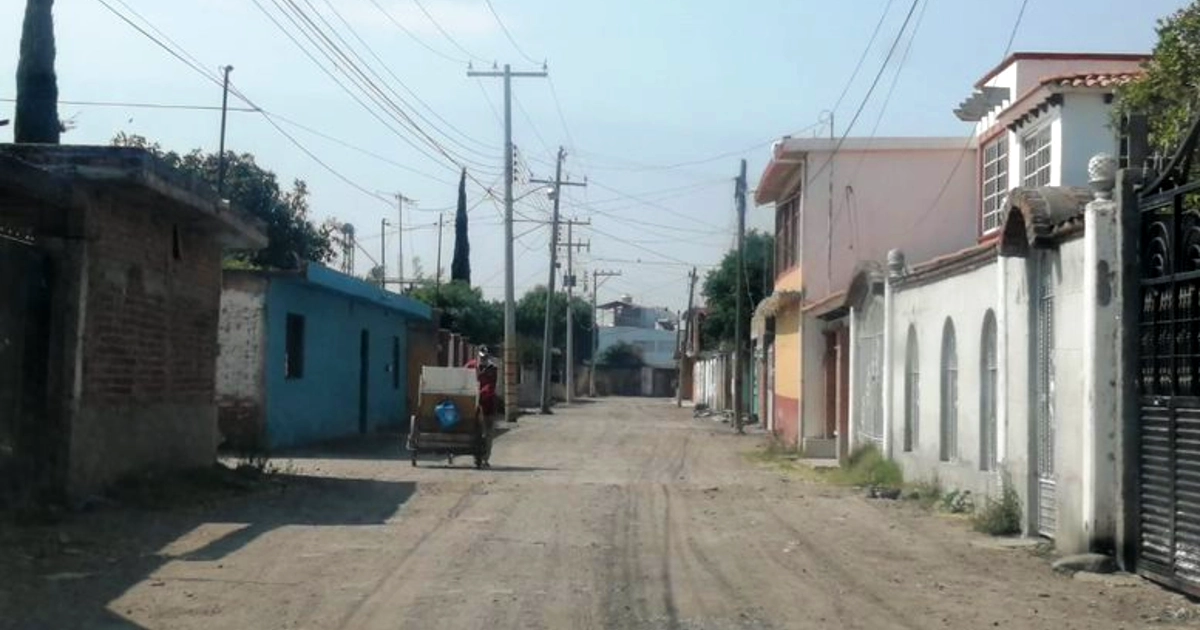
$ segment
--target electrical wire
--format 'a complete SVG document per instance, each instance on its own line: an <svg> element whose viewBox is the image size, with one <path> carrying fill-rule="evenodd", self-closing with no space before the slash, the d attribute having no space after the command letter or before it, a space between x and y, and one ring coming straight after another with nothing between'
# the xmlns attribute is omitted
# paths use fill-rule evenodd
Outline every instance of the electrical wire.
<svg viewBox="0 0 1200 630"><path fill-rule="evenodd" d="M367 74L375 72L351 48L351 53L358 58L358 62L331 38L326 29L333 31L333 38L341 38L318 11L313 8L313 12L326 28L322 28L297 2L303 2L312 8L310 0L272 0L276 6L326 58L340 72L387 114L410 131L419 139L458 168L467 164L486 169L488 165L448 150L416 123L409 114L384 92L379 83ZM409 141L410 146L417 149L416 145Z"/></svg>
<svg viewBox="0 0 1200 630"><path fill-rule="evenodd" d="M831 111L836 111L840 106L849 91L862 68L867 57L875 42L888 15L893 4L894 0L887 0L885 7L876 24L867 44L856 63L855 67L843 88Z"/></svg>
<svg viewBox="0 0 1200 630"><path fill-rule="evenodd" d="M139 109L177 110L196 111L222 111L222 106L156 103L77 100L60 100L56 103L63 105L98 107L116 107ZM225 111L241 113L259 113L257 109L246 107L228 107ZM15 102L16 98L0 98L0 102Z"/></svg>
<svg viewBox="0 0 1200 630"><path fill-rule="evenodd" d="M504 34L516 52L531 64L537 65L539 62L528 55L524 51L518 44L492 4L491 0L485 0L486 5Z"/></svg>
<svg viewBox="0 0 1200 630"><path fill-rule="evenodd" d="M962 150L930 206L926 209L905 234L905 239L922 224L932 213L937 207L951 184L971 146L976 138L974 130L967 136ZM1005 49L1000 58L1006 59L1010 53L1017 34L1022 23L1028 4L1030 0L1022 0L1017 16L1009 35Z"/></svg>
<svg viewBox="0 0 1200 630"><path fill-rule="evenodd" d="M449 42L470 59L482 62L486 62L485 60L473 54L462 46L431 14L420 0L412 0L430 22Z"/></svg>
<svg viewBox="0 0 1200 630"><path fill-rule="evenodd" d="M502 148L486 144L464 132L441 115L414 91L395 73L387 62L364 40L353 26L337 9L332 0L323 0L324 3L351 35L403 90L435 118L461 138L482 148L486 151L497 151L502 152ZM454 142L451 135L440 128L434 123L413 109L419 118ZM392 90L395 95L408 105L401 97ZM458 144L466 149L466 145Z"/></svg>
<svg viewBox="0 0 1200 630"><path fill-rule="evenodd" d="M202 64L194 60L195 58L181 49L177 51L146 29L137 24L104 0L96 0L116 16L175 58L202 76L220 86L224 85L223 81L204 69ZM369 190L364 186L355 182L320 158L274 121L272 117L239 92L239 98L263 115L265 120L298 149L323 168L353 188L375 199L386 202L387 200ZM152 29L157 32L161 31L151 25ZM177 48L179 44L171 44Z"/></svg>
<svg viewBox="0 0 1200 630"><path fill-rule="evenodd" d="M434 54L444 59L457 64L466 65L471 61L465 58L456 58L436 49L417 36L399 21L376 0L369 0L391 23L402 31L411 39Z"/></svg>

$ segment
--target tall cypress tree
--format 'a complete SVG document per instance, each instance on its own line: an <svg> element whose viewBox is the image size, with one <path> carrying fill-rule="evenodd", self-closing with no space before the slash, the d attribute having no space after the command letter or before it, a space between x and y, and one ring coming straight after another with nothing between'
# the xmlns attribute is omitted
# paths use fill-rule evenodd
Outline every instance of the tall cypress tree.
<svg viewBox="0 0 1200 630"><path fill-rule="evenodd" d="M16 108L14 124L14 141L20 143L38 143L59 144L61 131L57 108L58 89L55 68L56 49L52 13L53 0L27 0L20 44L20 53L16 77L17 81Z"/></svg>
<svg viewBox="0 0 1200 630"><path fill-rule="evenodd" d="M470 285L470 249L468 233L468 221L465 184L466 180L466 171L464 167L460 180L455 225L455 240L454 251L451 268L451 280L464 282Z"/></svg>

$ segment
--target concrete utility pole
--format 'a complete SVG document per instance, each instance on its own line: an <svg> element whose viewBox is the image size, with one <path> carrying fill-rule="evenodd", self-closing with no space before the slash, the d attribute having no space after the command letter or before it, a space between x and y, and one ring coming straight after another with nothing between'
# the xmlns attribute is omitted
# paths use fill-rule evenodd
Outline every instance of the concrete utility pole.
<svg viewBox="0 0 1200 630"><path fill-rule="evenodd" d="M223 69L224 74L222 108L219 145L218 166L218 182L217 189L218 195L223 195L227 163L225 153L226 126L228 107L229 83L229 76L233 69L232 65L226 65Z"/></svg>
<svg viewBox="0 0 1200 630"><path fill-rule="evenodd" d="M736 303L734 364L734 423L738 434L743 433L743 407L745 403L743 387L745 360L742 338L744 326L744 304L746 287L745 276L744 244L747 183L746 178L747 164L744 158L740 166L740 172L735 185L735 194L738 215Z"/></svg>
<svg viewBox="0 0 1200 630"><path fill-rule="evenodd" d="M386 267L386 229L389 225L388 220L385 218L381 220L381 239L380 260L379 264L380 272L379 284L381 289L386 289L387 278Z"/></svg>
<svg viewBox="0 0 1200 630"><path fill-rule="evenodd" d="M435 275L435 298L440 298L441 271L444 213L439 212L437 253Z"/></svg>
<svg viewBox="0 0 1200 630"><path fill-rule="evenodd" d="M513 77L545 77L549 75L545 70L534 72L513 72L509 64L505 64L502 71L476 71L468 68L467 77L502 77L504 81L505 181L504 243L505 247L505 296L503 352L504 356L504 372L503 393L505 405L505 419L510 422L516 421L519 408L517 386L519 359L517 350L515 302L513 208L514 157L512 136L511 81Z"/></svg>
<svg viewBox="0 0 1200 630"><path fill-rule="evenodd" d="M400 193L396 193L398 220L397 226L398 230L397 241L398 262L397 271L397 282L402 293L404 284L404 270L403 235L403 209L406 202L413 205L417 201L406 197Z"/></svg>
<svg viewBox="0 0 1200 630"><path fill-rule="evenodd" d="M567 241L564 245L567 250L567 273L564 278L564 286L567 290L566 337L566 364L565 375L566 401L569 405L573 402L574 394L573 389L574 385L573 308L572 310L573 290L576 285L576 279L573 267L573 253L577 248L590 250L590 243L574 242L571 229L576 225L585 226L590 224L590 220L586 221L566 221L568 233Z"/></svg>
<svg viewBox="0 0 1200 630"><path fill-rule="evenodd" d="M689 287L688 306L680 322L677 323L677 328L680 332L680 341L677 345L677 350L679 355L677 365L677 388L676 403L677 407L681 407L682 403L683 366L685 362L686 348L689 344L689 340L684 340L682 336L683 322L685 318L688 323L688 335L690 336L694 333L691 327L692 313L694 301L694 291L697 280L697 271L694 266L689 273Z"/></svg>
<svg viewBox="0 0 1200 630"><path fill-rule="evenodd" d="M550 259L545 310L541 379L540 411L544 414L550 414L550 387L553 337L552 316L552 307L557 271L557 257L561 194L561 186L586 186L586 182L581 184L562 180L562 168L566 155L565 149L560 146L556 163L555 179L551 181L540 179L531 179L530 183L553 185L553 207L550 246Z"/></svg>
<svg viewBox="0 0 1200 630"><path fill-rule="evenodd" d="M622 272L612 271L604 271L594 270L592 282L592 306L593 316L592 339L592 365L589 374L589 396L593 398L596 396L595 378L598 356L598 344L599 328L596 315L597 311L597 294L601 278L621 276Z"/></svg>

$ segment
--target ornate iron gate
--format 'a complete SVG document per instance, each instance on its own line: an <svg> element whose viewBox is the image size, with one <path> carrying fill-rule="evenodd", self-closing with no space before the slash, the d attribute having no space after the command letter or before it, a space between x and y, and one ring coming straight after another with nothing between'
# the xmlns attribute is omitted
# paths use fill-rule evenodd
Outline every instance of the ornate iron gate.
<svg viewBox="0 0 1200 630"><path fill-rule="evenodd" d="M1054 277L1049 253L1043 252L1039 258L1037 317L1035 336L1036 350L1036 385L1037 407L1035 420L1036 466L1037 474L1036 521L1038 533L1051 538L1055 537L1057 521L1057 499L1055 469L1055 379L1053 358L1054 338Z"/></svg>
<svg viewBox="0 0 1200 630"><path fill-rule="evenodd" d="M1138 572L1147 577L1200 596L1200 380L1196 371L1200 368L1200 182L1189 183L1192 157L1200 129L1200 118L1164 173L1137 194L1136 203L1141 220L1140 259L1141 311L1139 333L1138 504Z"/></svg>

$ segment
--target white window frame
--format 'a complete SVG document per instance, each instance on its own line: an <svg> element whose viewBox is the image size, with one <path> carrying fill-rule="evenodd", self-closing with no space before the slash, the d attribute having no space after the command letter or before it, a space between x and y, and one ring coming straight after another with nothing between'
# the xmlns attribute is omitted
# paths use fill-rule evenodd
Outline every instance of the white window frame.
<svg viewBox="0 0 1200 630"><path fill-rule="evenodd" d="M1009 170L1009 139L1007 131L984 145L982 153L983 158L981 174L981 194L982 204L981 219L982 233L986 234L999 229L1002 219L1002 205L1008 192Z"/></svg>
<svg viewBox="0 0 1200 630"><path fill-rule="evenodd" d="M1052 182L1053 152L1053 140L1051 124L1044 124L1021 136L1021 176L1022 186L1033 188L1047 186Z"/></svg>

